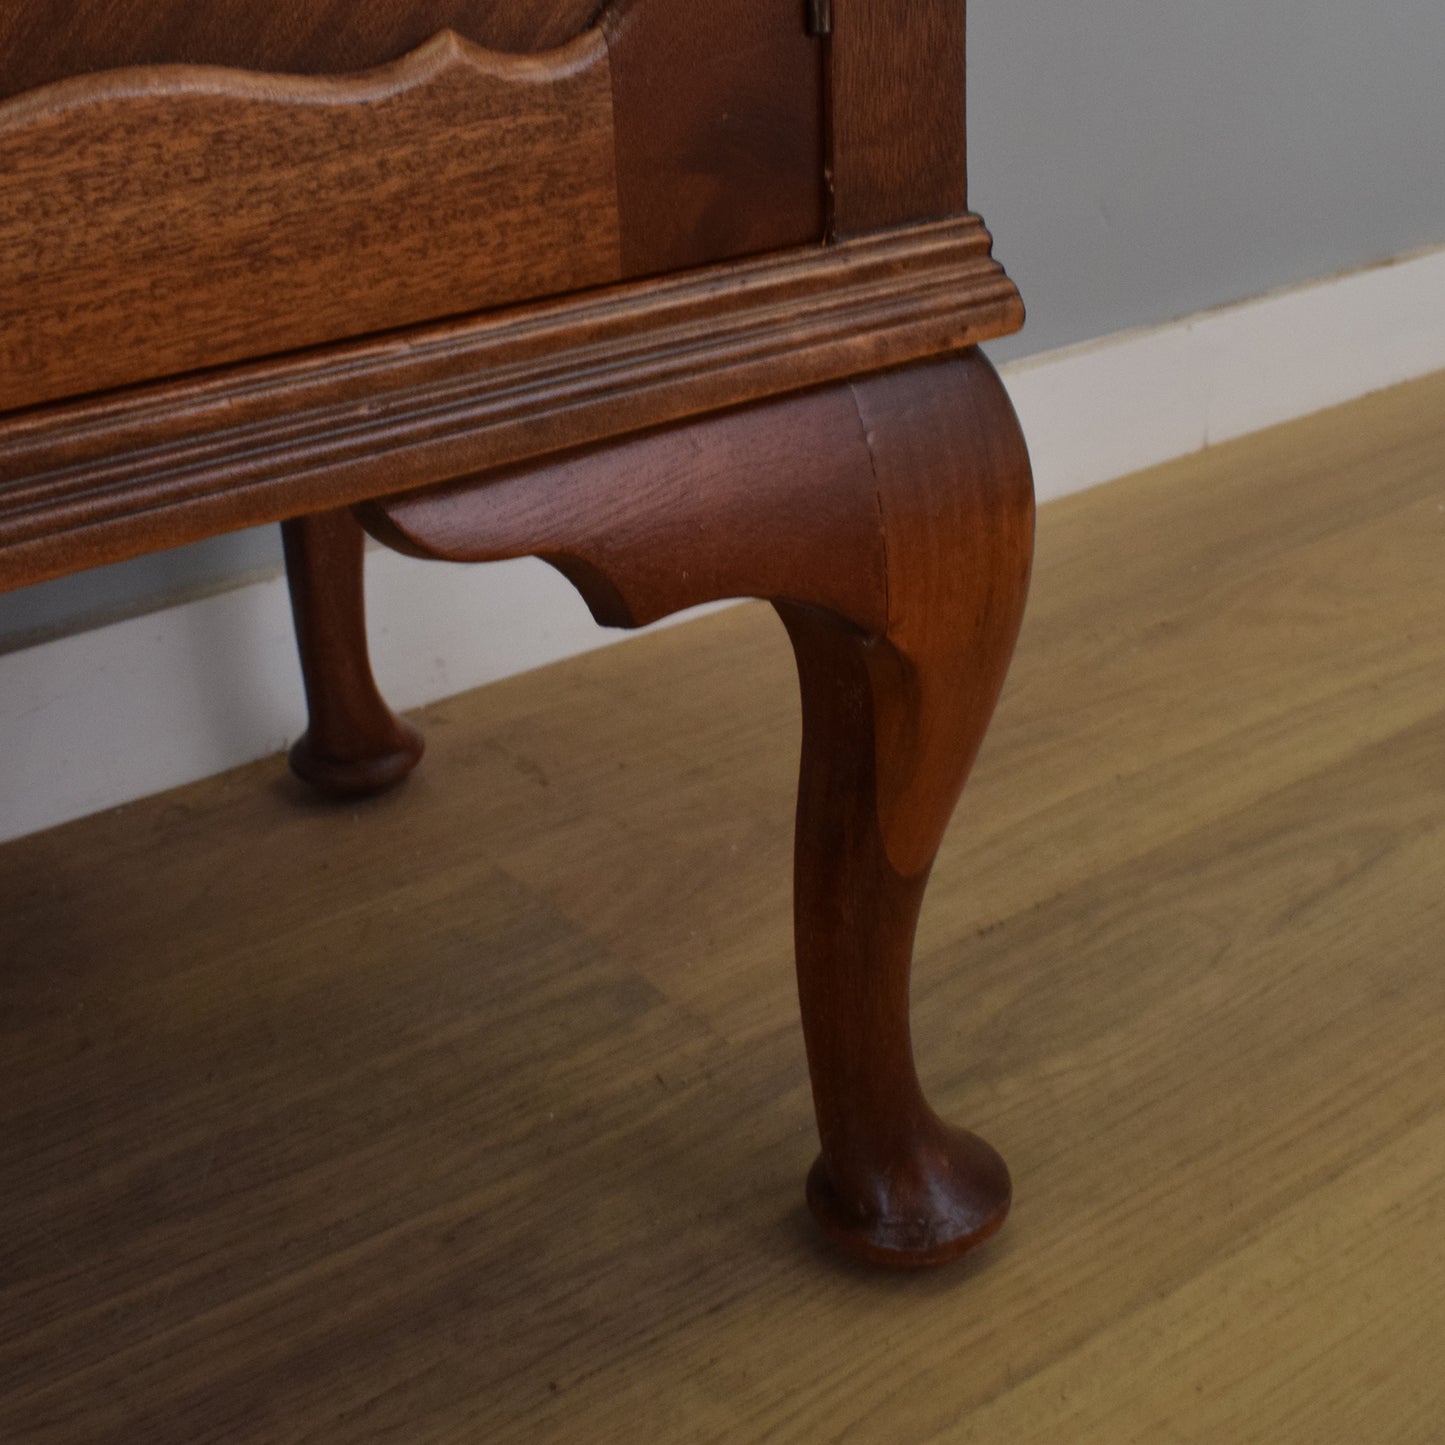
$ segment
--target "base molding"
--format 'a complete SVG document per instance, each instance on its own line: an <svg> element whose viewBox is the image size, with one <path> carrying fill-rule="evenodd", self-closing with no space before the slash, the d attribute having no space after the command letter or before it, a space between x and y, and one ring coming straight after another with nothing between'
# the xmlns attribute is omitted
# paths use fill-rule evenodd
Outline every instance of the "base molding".
<svg viewBox="0 0 1445 1445"><path fill-rule="evenodd" d="M992 256L990 235L975 215L828 245L812 245L613 287L77 402L0 416L0 588L27 585L69 572L229 531L475 476L747 403L956 351L1018 330L1024 317L1017 290Z"/></svg>
<svg viewBox="0 0 1445 1445"><path fill-rule="evenodd" d="M1379 266L1170 323L1017 362L1001 370L1030 442L1039 497L1054 497L1445 368L1445 246ZM279 752L299 735L306 719L283 577L277 577L0 656L0 839L18 837ZM596 627L571 585L546 565L529 559L475 567L438 565L375 550L368 554L367 590L377 675L390 702L411 708L620 639Z"/></svg>

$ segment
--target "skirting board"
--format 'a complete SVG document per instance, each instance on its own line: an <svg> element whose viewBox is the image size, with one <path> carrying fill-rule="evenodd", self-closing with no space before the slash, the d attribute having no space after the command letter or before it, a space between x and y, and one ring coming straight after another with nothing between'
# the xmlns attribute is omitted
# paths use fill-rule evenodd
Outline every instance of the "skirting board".
<svg viewBox="0 0 1445 1445"><path fill-rule="evenodd" d="M1044 501L1445 368L1445 246L1181 320L1026 359L1001 369L1030 442L1040 500ZM281 750L305 720L284 579L277 577L0 656L0 842L211 775ZM418 562L375 549L368 556L368 601L376 673L394 707L410 708L618 640L595 626L571 586L541 562L525 561L470 568Z"/></svg>
<svg viewBox="0 0 1445 1445"><path fill-rule="evenodd" d="M1039 500L1046 501L1445 369L1445 246L1437 246L1382 264L1282 290L1152 328L1133 330L1021 360L1000 369L1029 441Z"/></svg>

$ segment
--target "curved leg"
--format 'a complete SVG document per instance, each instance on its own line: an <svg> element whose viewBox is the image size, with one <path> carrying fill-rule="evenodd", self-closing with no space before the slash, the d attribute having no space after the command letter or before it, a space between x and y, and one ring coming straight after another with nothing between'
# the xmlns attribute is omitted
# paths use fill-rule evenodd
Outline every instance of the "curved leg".
<svg viewBox="0 0 1445 1445"><path fill-rule="evenodd" d="M309 715L309 728L290 750L290 765L298 777L325 792L345 797L382 791L403 779L421 758L424 743L415 729L392 713L376 687L368 657L363 590L363 530L348 510L305 515L282 524L289 587Z"/></svg>
<svg viewBox="0 0 1445 1445"><path fill-rule="evenodd" d="M788 604L779 607L795 647L803 696L804 740L796 841L795 930L799 986L822 1152L808 1179L809 1206L828 1234L849 1252L880 1263L920 1267L954 1258L1001 1226L1012 1198L1008 1170L988 1143L942 1123L923 1098L913 1064L909 1025L909 978L915 929L932 861L993 713L1021 621L1032 553L1032 496L1026 457L1005 400L976 381L960 402L893 375L856 388L876 475L887 546L888 625L881 638L864 634L829 615Z"/></svg>
<svg viewBox="0 0 1445 1445"><path fill-rule="evenodd" d="M945 1261L986 1238L1002 1223L1012 1197L1009 1176L1001 1158L982 1139L944 1125L925 1102L914 1068L909 1026L909 980L914 934L929 870L902 873L889 859L880 824L880 799L896 772L917 760L878 748L881 714L898 705L918 717L917 694L908 698L910 663L823 615L782 608L798 659L804 702L804 738L795 863L795 941L800 999L822 1151L807 1180L808 1204L826 1232L848 1251L885 1264L924 1265ZM957 768L926 778L944 796L955 782Z"/></svg>
<svg viewBox="0 0 1445 1445"><path fill-rule="evenodd" d="M752 594L775 601L795 646L803 694L804 728L796 855L796 945L801 1004L822 1149L807 1186L810 1205L830 1237L857 1256L906 1268L958 1256L999 1227L1011 1201L1008 1171L988 1144L942 1123L925 1102L915 1074L907 1018L914 927L934 855L993 712L1021 621L1032 554L1033 500L1026 452L1007 397L985 358L971 353L710 419L555 465L370 505L359 515L383 539L414 554L472 560L536 552L576 582L600 622L633 626L711 598Z"/></svg>

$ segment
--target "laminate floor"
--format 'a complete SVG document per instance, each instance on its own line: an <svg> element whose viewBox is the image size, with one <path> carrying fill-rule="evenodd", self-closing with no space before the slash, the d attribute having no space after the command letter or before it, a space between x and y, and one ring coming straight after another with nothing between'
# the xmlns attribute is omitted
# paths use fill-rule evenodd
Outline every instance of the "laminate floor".
<svg viewBox="0 0 1445 1445"><path fill-rule="evenodd" d="M672 1442L1442 1442L1445 1431L1445 379L1442 375L1044 508L1030 615L998 717L939 863L920 932L914 1019L921 1072L940 1111L986 1134L1011 1161L1017 1202L1003 1233L961 1267L895 1278L839 1262L815 1236L801 1201L815 1142L790 968L790 830L798 723L791 654L770 611L744 606L426 709L429 759L402 791L362 806L322 806L286 778L277 760L0 848L0 1442Z"/></svg>

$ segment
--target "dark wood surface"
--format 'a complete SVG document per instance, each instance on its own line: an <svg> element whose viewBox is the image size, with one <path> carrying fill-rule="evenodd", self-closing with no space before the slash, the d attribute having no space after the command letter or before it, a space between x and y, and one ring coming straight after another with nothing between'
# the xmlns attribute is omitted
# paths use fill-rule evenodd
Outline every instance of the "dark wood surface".
<svg viewBox="0 0 1445 1445"><path fill-rule="evenodd" d="M1020 625L1032 558L1032 491L1027 456L1006 395L982 354L972 350L956 360L904 370L668 430L545 470L367 504L359 514L376 537L416 556L475 561L539 554L574 581L600 623L635 627L702 602L746 594L778 603L798 655L804 725L795 876L796 962L823 1155L808 1184L812 1210L841 1247L874 1262L915 1267L955 1258L996 1231L1010 1206L1009 1172L987 1143L943 1124L925 1102L913 1068L909 1028L909 978L917 916L935 853L989 723Z"/></svg>
<svg viewBox="0 0 1445 1445"><path fill-rule="evenodd" d="M506 52L529 53L566 44L590 25L602 7L601 0L326 0L202 0L45 0L41 3L7 3L0 11L0 97L94 71L155 64L211 65L287 74L341 74L391 63L448 27L476 43Z"/></svg>

